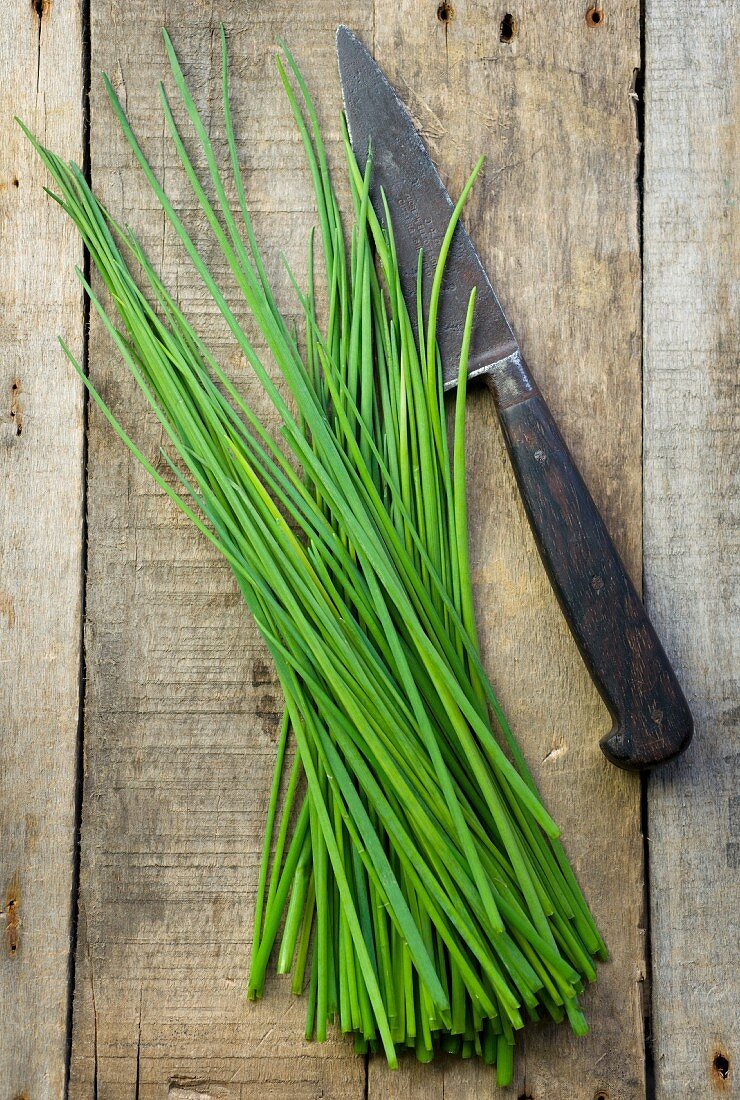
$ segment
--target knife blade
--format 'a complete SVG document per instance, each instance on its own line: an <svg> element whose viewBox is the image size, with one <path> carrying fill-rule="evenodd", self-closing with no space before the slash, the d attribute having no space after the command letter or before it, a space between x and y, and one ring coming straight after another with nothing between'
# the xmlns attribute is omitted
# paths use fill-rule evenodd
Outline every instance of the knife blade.
<svg viewBox="0 0 740 1100"><path fill-rule="evenodd" d="M424 248L424 290L428 300L431 280L428 276L435 269L442 242L454 205L412 122L387 79L360 41L345 27L338 28L337 47L345 109L353 149L360 168L364 172L373 120L382 119L386 128L381 135L373 133L373 171L370 183L370 197L382 220L381 187L385 194L394 231L403 291L407 301L415 298L418 250ZM491 360L504 360L520 349L467 232L460 222L455 233L446 266L437 329L446 390L456 386L464 319L472 287L477 286L477 319L471 340L468 368L469 379L488 368ZM416 188L423 188L423 216L419 216L420 208Z"/></svg>
<svg viewBox="0 0 740 1100"><path fill-rule="evenodd" d="M606 757L617 766L630 770L648 768L674 758L688 746L693 733L693 719L671 665L593 501L526 363L465 227L457 225L446 267L440 304L438 334L445 390L456 386L463 325L471 288L478 287L468 377L481 377L490 388L528 519L549 578L585 663L613 719L613 727L599 742ZM454 205L404 105L367 49L347 27L338 28L337 49L346 118L354 152L362 171L372 142L371 201L383 221L382 192L386 197L398 254L403 292L408 303L414 304L418 250L425 249L423 296L428 299L431 277Z"/></svg>

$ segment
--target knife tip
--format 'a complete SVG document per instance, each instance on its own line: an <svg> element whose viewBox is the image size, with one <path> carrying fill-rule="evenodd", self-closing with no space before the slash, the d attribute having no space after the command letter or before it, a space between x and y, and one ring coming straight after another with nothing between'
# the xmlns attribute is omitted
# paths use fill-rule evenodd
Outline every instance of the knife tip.
<svg viewBox="0 0 740 1100"><path fill-rule="evenodd" d="M337 26L336 37L336 43L337 53L341 56L342 52L354 54L359 50L366 52L366 48L356 33L343 23Z"/></svg>

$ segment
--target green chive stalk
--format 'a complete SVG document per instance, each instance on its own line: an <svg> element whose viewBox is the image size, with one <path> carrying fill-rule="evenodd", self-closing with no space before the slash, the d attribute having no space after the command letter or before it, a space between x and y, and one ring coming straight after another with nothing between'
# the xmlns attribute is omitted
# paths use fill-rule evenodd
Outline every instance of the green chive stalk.
<svg viewBox="0 0 740 1100"><path fill-rule="evenodd" d="M226 35L221 29L223 111L229 164L221 166L166 31L164 37L173 79L205 166L196 170L163 86L159 86L166 127L194 196L239 293L281 373L276 385L150 166L108 79L105 85L120 128L165 215L275 412L278 430L267 429L168 291L131 227L119 225L95 197L81 172L29 137L55 182L51 194L78 228L103 292L77 272L93 307L167 437L167 477L140 451L62 342L64 349L108 422L160 487L226 559L275 663L286 701L257 884L247 996L261 997L274 951L278 973L292 973L292 990L307 997L306 1037L324 1039L332 1022L353 1035L355 1051L383 1051L391 1067L407 1047L424 1063L441 1050L495 1065L499 1085L512 1080L514 1034L528 1018L567 1018L577 1035L587 1030L577 999L606 950L479 657L468 556L465 487L465 392L475 295L471 295L463 335L451 454L446 429L436 319L447 251L464 202L483 162L477 163L452 215L434 277L426 322L419 296L424 260L420 254L415 326L403 297L390 218L382 226L369 200L373 153L361 173L343 129L351 200L351 230L345 230L309 91L287 46L276 62L303 145L316 196L319 235L309 237L307 289L290 274L306 323L300 341L278 308L252 226L230 108ZM324 309L317 304L315 253L323 258ZM225 171L234 184L239 209L229 207Z"/></svg>

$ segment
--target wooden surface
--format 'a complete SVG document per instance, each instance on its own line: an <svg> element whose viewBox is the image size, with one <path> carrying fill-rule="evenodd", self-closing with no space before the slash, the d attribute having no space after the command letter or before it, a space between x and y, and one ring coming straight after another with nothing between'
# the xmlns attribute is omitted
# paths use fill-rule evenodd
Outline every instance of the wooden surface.
<svg viewBox="0 0 740 1100"><path fill-rule="evenodd" d="M737 82L738 27L736 5L718 3L695 6L649 0L647 31L647 112L645 189L645 560L647 601L683 679L696 719L695 741L682 761L651 778L648 824L652 905L655 1075L657 1099L740 1094L737 1073L740 1015L735 981L740 965L737 919L740 908L740 739L738 735L738 550L737 337L738 333Z"/></svg>
<svg viewBox="0 0 740 1100"><path fill-rule="evenodd" d="M306 1005L291 996L287 982L271 981L265 1000L253 1005L245 997L251 919L262 833L282 701L271 664L225 564L171 507L113 437L101 415L91 415L89 448L89 555L86 641L88 677L80 909L70 1093L72 1098L190 1097L361 1098L366 1070L340 1040L310 1047L302 1041ZM165 140L156 84L167 68L160 28L170 26L188 78L221 143L219 22L228 12L170 3L94 4L92 11L92 70L109 72L157 171L182 201L208 256L208 234L199 227L170 142ZM280 247L297 271L303 270L307 227L313 215L309 180L272 59L277 37L294 38L295 5L244 14L232 31L235 116L259 236L272 242L269 268L278 275ZM95 187L138 231L197 326L250 393L247 371L204 300L198 280L170 233L112 118L101 83L94 81L91 103L91 167ZM91 372L96 382L155 456L162 440L98 324L91 331ZM333 32L342 4L302 14L299 42L308 80L321 84L321 72L335 72ZM334 80L321 97L322 114L336 145L341 95ZM366 30L360 3L343 14ZM292 302L288 280L280 276L285 304Z"/></svg>
<svg viewBox="0 0 740 1100"><path fill-rule="evenodd" d="M634 174L637 145L629 91L633 67L639 65L639 16L637 4L624 3L606 34L588 27L581 14L565 3L533 3L520 10L518 36L510 46L499 42L499 13L489 5L459 4L447 32L426 6L405 2L377 8L374 45L377 57L409 105L452 192L458 194L477 155L487 154L486 171L471 195L466 220L534 374L635 578L640 578L640 271ZM638 779L618 772L604 759L597 743L611 723L588 678L547 581L520 502L489 393L483 389L469 397L469 503L472 567L480 629L492 680L537 777L547 803L563 829L566 846L613 956L585 997L592 1033L576 1042L563 1028L526 1029L516 1061L514 1083L503 1095L541 1100L591 1100L600 1090L619 1100L643 1097L642 982L643 973L642 876ZM469 1100L496 1092L486 1068L453 1059L421 1068L410 1058L396 1075L375 1060L370 1063L369 1094L374 1100Z"/></svg>
<svg viewBox="0 0 740 1100"><path fill-rule="evenodd" d="M82 297L72 267L83 260L80 244L47 201L39 201L46 174L11 116L16 114L65 156L82 159L82 56L79 12L74 5L59 4L43 26L31 4L3 4L0 37L0 530L0 937L0 1097L60 1097L64 1086L67 1032L81 642L83 471L83 401L80 387L56 341L56 333L63 329L78 357L82 346Z"/></svg>
<svg viewBox="0 0 740 1100"><path fill-rule="evenodd" d="M564 0L521 6L511 42L500 42L502 11L490 3L459 3L445 24L430 0L250 6L91 1L91 163L92 183L122 218L132 221L186 309L248 391L250 382L142 181L112 121L97 74L109 72L157 171L209 252L164 132L155 85L166 69L159 29L166 23L220 148L217 26L222 17L230 30L236 123L256 226L287 306L292 300L277 250L300 272L307 230L313 219L310 181L271 59L274 40L285 35L314 90L334 161L338 161L338 89L332 34L341 18L371 46L412 110L453 193L481 151L489 157L466 218L528 358L634 579L641 580L644 481L648 588L671 654L678 655L706 740L696 756L651 788L654 980L653 1017L660 1096L702 1095L710 1048L691 1045L694 1016L701 1017L702 1037L728 1043L731 1001L712 998L712 987L727 981L720 906L702 955L704 999L692 1010L679 980L698 956L689 921L693 893L679 901L678 874L708 875L706 849L723 852L726 804L709 813L710 792L731 783L719 718L729 699L730 666L719 603L729 597L709 562L728 542L713 493L728 482L730 339L726 330L701 384L689 365L707 370L678 280L658 281L685 244L679 212L698 188L706 215L692 237L696 268L721 302L721 233L708 214L723 218L728 196L718 186L729 147L716 137L710 185L702 192L702 143L696 135L677 185L670 157L682 111L702 119L702 94L722 96L717 79L681 87L686 13L648 12L648 47L665 84L656 90L646 227L646 434L642 430L640 206L634 72L642 64L637 0L613 6L598 27ZM489 1070L452 1059L421 1068L408 1059L397 1073L354 1057L341 1037L319 1047L302 1042L304 1006L274 977L263 1003L247 1004L244 994L258 851L281 703L273 672L228 572L127 456L97 413L91 411L87 484L89 533L85 638L84 787L69 1091L72 1098L389 1098L467 1100L496 1093ZM33 256L33 295L3 248L3 294L9 302L3 352L34 370L38 455L14 490L33 524L3 510L3 547L17 548L24 633L6 634L25 654L29 687L6 691L13 726L1 768L11 791L2 855L6 889L17 871L43 885L42 914L28 916L29 961L3 959L0 1100L60 1096L64 1074L80 597L81 438L79 392L52 348L57 329L79 341L81 306L67 271L76 257L61 216L43 200L34 164L21 208L0 191L4 236ZM469 398L470 506L474 581L486 661L613 954L585 999L593 1031L582 1041L555 1027L526 1030L508 1097L536 1100L629 1100L646 1096L643 1014L647 1012L639 781L610 767L597 748L609 720L571 641L535 551L487 393ZM80 26L76 4L57 0L41 17L41 51L65 31L53 77L62 90L46 134L56 147L80 156ZM162 443L99 326L92 323L89 367L97 384L152 456ZM21 6L3 30L3 67L29 68L40 23L34 7ZM58 632L63 640L55 650L53 709L39 709L41 658ZM28 996L31 973L58 998L56 1018ZM692 832L676 816L697 788L706 794ZM25 813L37 801L47 831L35 849ZM696 447L682 464L677 424L695 431ZM18 442L3 435L3 459L18 462ZM713 478L702 479L699 454L712 449ZM723 43L722 6L705 9ZM647 371L664 348L681 360ZM678 378L686 391L679 411L669 398ZM20 148L3 113L0 140ZM697 638L685 630L689 595ZM722 55L710 39L705 57Z"/></svg>

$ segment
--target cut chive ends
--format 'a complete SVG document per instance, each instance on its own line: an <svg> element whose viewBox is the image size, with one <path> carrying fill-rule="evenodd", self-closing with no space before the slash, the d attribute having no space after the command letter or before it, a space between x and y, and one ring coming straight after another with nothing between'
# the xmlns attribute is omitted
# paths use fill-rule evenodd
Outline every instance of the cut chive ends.
<svg viewBox="0 0 740 1100"><path fill-rule="evenodd" d="M293 282L306 320L300 339L277 306L251 222L229 100L226 35L222 28L223 115L228 157L221 165L165 31L166 54L192 133L185 142L163 92L164 121L198 207L241 299L232 307L146 159L111 84L106 83L113 112L162 210L273 408L277 432L260 420L163 283L133 231L118 225L93 194L82 173L28 136L54 179L54 197L79 230L97 277L95 290L79 275L96 312L167 438L167 477L141 452L62 344L102 413L138 461L227 560L274 661L286 699L258 877L247 995L262 997L271 960L307 1001L306 1037L322 1040L331 1024L353 1035L355 1051L382 1051L391 1066L407 1048L423 1063L442 1051L494 1064L499 1085L512 1080L514 1036L528 1018L566 1019L579 1036L587 1027L577 997L607 951L481 663L476 633L468 555L465 491L465 400L468 353L476 303L472 294L464 328L452 447L448 443L435 323L446 248L436 271L426 327L420 306L403 300L391 225L383 229L369 200L372 157L362 175L343 131L351 197L351 227L345 231L312 101L292 53L283 45L277 69L303 145L316 197L318 234L309 238L307 286ZM236 317L246 305L282 375L278 388ZM480 161L452 216L448 242ZM187 150L194 140L199 148L197 169ZM228 205L233 186L239 208Z"/></svg>

